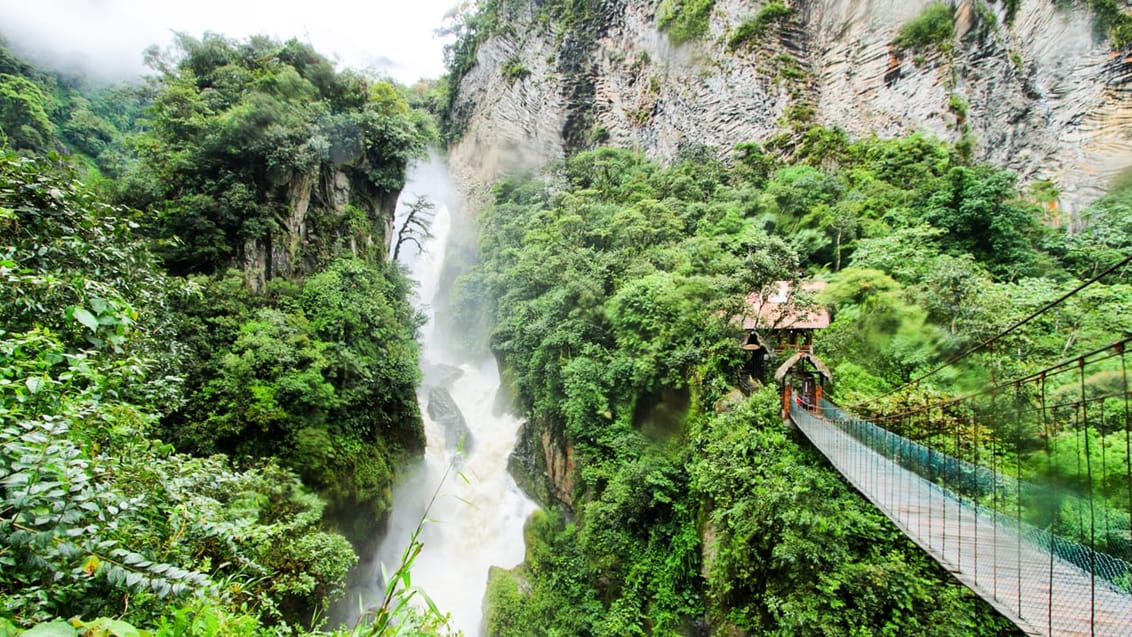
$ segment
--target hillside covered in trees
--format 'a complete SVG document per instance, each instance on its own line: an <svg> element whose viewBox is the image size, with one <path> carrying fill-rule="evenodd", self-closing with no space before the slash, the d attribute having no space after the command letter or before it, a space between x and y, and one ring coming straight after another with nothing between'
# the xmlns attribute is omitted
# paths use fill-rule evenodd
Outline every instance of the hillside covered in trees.
<svg viewBox="0 0 1132 637"><path fill-rule="evenodd" d="M492 634L670 634L701 624L748 634L998 634L1011 631L849 488L805 441L780 421L777 395L771 387L739 400L736 373L742 357L728 320L749 289L818 274L831 282L819 301L833 308L834 321L814 345L834 370L834 399L847 405L885 393L1023 317L1128 253L1128 233L1115 240L1105 229L1127 223L1127 189L1101 200L1087 212L1097 230L1072 234L1039 223L1041 208L1017 190L1013 175L989 166L968 163L950 146L925 137L851 142L816 127L807 134L817 143L789 157L742 146L732 168L699 154L666 168L627 151L606 149L580 153L545 177L510 179L496 189L483 218L482 262L461 279L456 301L462 324L485 325L475 346L491 347L530 423L519 469L549 508L527 523L527 564L493 576L489 602ZM876 415L986 382L995 374L1009 378L1129 332L1132 291L1124 271L1001 349L972 361L969 371L891 398ZM542 458L556 449L573 460L570 484L547 484ZM1113 502L1127 512L1126 494L1112 492Z"/></svg>
<svg viewBox="0 0 1132 637"><path fill-rule="evenodd" d="M748 293L781 281L821 280L826 291L804 302L829 308L833 323L815 336L814 349L833 371L832 398L884 423L914 406L935 405L1119 342L1131 332L1129 269L1120 267L1047 310L1048 305L1128 258L1132 233L1125 118L1128 11L1117 3L985 2L524 2L482 2L455 20L446 118L455 168L474 186L487 184L474 263L454 289L452 323L470 351L491 351L526 426L511 466L518 479L545 506L526 525L527 562L512 571L493 571L486 605L492 635L756 635L1009 634L1015 629L951 579L846 483L798 432L783 424L773 387L741 393L743 357L732 322ZM1047 388L1063 402L1079 395L1099 406L1100 418L1083 427L1063 408L1054 427L1041 427L1032 415L1004 426L952 410L937 425L899 431L915 440L963 445L1010 435L984 462L1112 510L1111 523L1092 540L1068 508L1041 524L1128 558L1129 495L1125 382L1117 360L1086 377ZM1090 120L1088 134L1042 141L1061 124L1059 101L1072 101L1072 127ZM944 365L1039 311L1041 315L956 365ZM1104 462L1109 463L1086 483L1083 464ZM1098 170L1078 175L1074 164L1098 163ZM1086 181L1108 194L1080 195ZM942 365L947 373L909 384ZM1103 150L1083 151L1104 136Z"/></svg>
<svg viewBox="0 0 1132 637"><path fill-rule="evenodd" d="M260 37L240 42L208 34L202 40L181 36L175 50L151 58L157 74L140 86L95 89L74 78L36 69L3 52L1 112L5 146L0 175L0 269L3 273L0 342L3 502L0 506L0 631L51 620L110 618L80 628L87 634L125 634L122 621L163 634L290 634L321 622L328 603L340 595L357 548L371 543L389 506L389 490L401 464L424 446L416 399L418 319L405 298L410 284L386 255L395 201L409 160L420 155L435 133L430 115L409 106L406 88L341 71L306 45Z"/></svg>

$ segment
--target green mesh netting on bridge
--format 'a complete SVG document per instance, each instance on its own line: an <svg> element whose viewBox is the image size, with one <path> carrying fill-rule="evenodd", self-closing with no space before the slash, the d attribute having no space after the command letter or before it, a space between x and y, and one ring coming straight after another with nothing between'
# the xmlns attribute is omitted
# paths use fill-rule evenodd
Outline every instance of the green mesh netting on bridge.
<svg viewBox="0 0 1132 637"><path fill-rule="evenodd" d="M819 416L798 405L791 405L791 420L842 475L879 508L898 528L962 582L1030 635L1081 635L1127 637L1132 623L1132 595L1129 591L1129 561L1097 549L1094 533L1086 543L1050 531L1056 528L1052 515L1046 528L1032 522L1043 508L1031 502L1043 497L1062 499L1061 506L1078 507L1083 499L1053 487L1046 490L987 467L916 442L864 420L856 419L826 402ZM1096 503L1087 500L1091 519L1096 517ZM1098 524L1082 519L1094 532ZM1001 458L992 461L1003 467Z"/></svg>
<svg viewBox="0 0 1132 637"><path fill-rule="evenodd" d="M1093 502L1063 486L1035 484L953 456L911 440L870 422L852 416L823 398L821 406L825 421L843 431L866 447L938 488L939 496L953 499L959 506L973 510L975 514L999 524L1015 526L1020 536L1040 548L1098 578L1115 590L1126 593L1132 591L1132 564L1125 557L1132 555L1132 542L1127 514L1110 515L1103 503ZM1076 540L1054 532L1063 515L1078 519L1077 529L1094 529L1091 548L1088 535ZM812 414L795 405L791 415L797 418L812 418ZM1098 544L1105 546L1108 552L1095 549Z"/></svg>

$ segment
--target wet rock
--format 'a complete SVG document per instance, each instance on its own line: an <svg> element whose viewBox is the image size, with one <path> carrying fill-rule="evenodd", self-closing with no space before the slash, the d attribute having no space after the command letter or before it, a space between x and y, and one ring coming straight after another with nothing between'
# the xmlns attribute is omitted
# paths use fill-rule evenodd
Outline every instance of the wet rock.
<svg viewBox="0 0 1132 637"><path fill-rule="evenodd" d="M434 387L428 390L427 414L442 427L445 433L445 445L451 451L461 445L462 452L465 456L470 455L473 449L473 438L462 413L446 388Z"/></svg>
<svg viewBox="0 0 1132 637"><path fill-rule="evenodd" d="M572 511L575 477L574 449L565 441L563 432L547 423L540 421L527 421L521 426L516 444L508 462L508 469L518 485L528 496L545 508L560 504L565 505L568 511Z"/></svg>
<svg viewBox="0 0 1132 637"><path fill-rule="evenodd" d="M426 387L450 388L454 382L460 378L464 373L462 369L451 365L441 364L423 364L422 369L424 378L422 384Z"/></svg>

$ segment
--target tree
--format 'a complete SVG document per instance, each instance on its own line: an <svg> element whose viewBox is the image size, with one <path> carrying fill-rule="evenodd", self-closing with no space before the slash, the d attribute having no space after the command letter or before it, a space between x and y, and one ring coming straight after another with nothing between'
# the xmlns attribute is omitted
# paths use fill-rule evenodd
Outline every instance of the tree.
<svg viewBox="0 0 1132 637"><path fill-rule="evenodd" d="M422 241L433 237L429 229L436 205L421 194L414 202L407 204L407 210L397 233L392 258L394 262L398 261L401 249L406 244L411 243L416 246L418 253L423 251Z"/></svg>
<svg viewBox="0 0 1132 637"><path fill-rule="evenodd" d="M847 205L838 205L838 201L844 196L845 184L835 175L824 173L810 166L799 165L781 169L774 174L766 186L766 194L774 215L776 231L786 237L799 253L813 262L826 263L840 258L841 240L846 234L854 231L857 224ZM832 243L834 247L831 254L830 247Z"/></svg>
<svg viewBox="0 0 1132 637"><path fill-rule="evenodd" d="M6 283L0 290L0 521L0 631L54 617L111 616L149 625L187 605L203 613L235 614L254 624L305 621L342 587L345 574L355 557L344 537L318 529L323 504L290 473L269 462L236 471L222 456L202 459L173 454L170 446L151 437L161 415L179 403L181 349L170 321L169 299L185 292L161 273L145 242L136 239L128 210L110 206L57 163L4 156L0 160L0 265Z"/></svg>
<svg viewBox="0 0 1132 637"><path fill-rule="evenodd" d="M0 73L0 131L13 149L44 151L49 148L54 128L46 112L47 98L40 88L33 82L21 76Z"/></svg>
<svg viewBox="0 0 1132 637"><path fill-rule="evenodd" d="M953 254L970 253L998 276L1012 278L1035 272L1038 257L1031 241L1037 230L1035 208L1019 198L1016 188L1016 177L1009 172L986 166L971 167L952 167L923 199L923 221L948 232L942 239L943 248Z"/></svg>
<svg viewBox="0 0 1132 637"><path fill-rule="evenodd" d="M151 64L161 72L150 116L152 130L138 138L139 166L125 181L124 196L128 204L155 210L145 228L158 239L168 267L176 274L215 273L267 254L262 280L282 274L297 276L329 261L337 243L386 244L384 221L404 182L406 162L422 153L430 130L428 123L410 109L400 89L387 82L371 82L354 73L335 73L330 62L303 43L254 37L242 43L208 33L200 40L179 34L176 53L151 55ZM316 190L326 187L319 176L333 173L348 183L321 195ZM348 205L365 212L363 228L355 227L354 218L339 212ZM310 232L303 236L294 218L302 218Z"/></svg>
<svg viewBox="0 0 1132 637"><path fill-rule="evenodd" d="M1132 186L1117 190L1095 202L1081 213L1082 227L1077 231L1064 236L1064 241L1051 246L1053 251L1060 253L1062 261L1080 278L1089 279L1121 260L1132 248Z"/></svg>

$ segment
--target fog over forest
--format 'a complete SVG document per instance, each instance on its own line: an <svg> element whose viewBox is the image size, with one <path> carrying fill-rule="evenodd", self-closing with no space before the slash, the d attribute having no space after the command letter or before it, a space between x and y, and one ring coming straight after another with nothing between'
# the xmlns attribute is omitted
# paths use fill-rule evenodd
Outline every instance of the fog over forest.
<svg viewBox="0 0 1132 637"><path fill-rule="evenodd" d="M366 70L378 76L388 76L407 84L422 78L437 78L443 73L442 42L433 32L443 24L445 15L454 5L454 0L421 0L413 2L330 0L314 4L298 0L258 1L203 0L195 2L138 2L134 0L43 0L36 2L0 0L0 33L15 51L41 63L73 69L96 78L114 81L130 80L145 72L142 52L151 45L170 46L173 32L182 32L198 37L208 31L235 38L264 34L280 39L298 38L345 67Z"/></svg>

